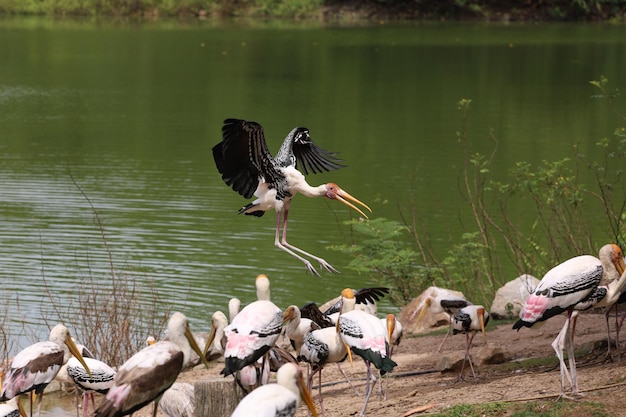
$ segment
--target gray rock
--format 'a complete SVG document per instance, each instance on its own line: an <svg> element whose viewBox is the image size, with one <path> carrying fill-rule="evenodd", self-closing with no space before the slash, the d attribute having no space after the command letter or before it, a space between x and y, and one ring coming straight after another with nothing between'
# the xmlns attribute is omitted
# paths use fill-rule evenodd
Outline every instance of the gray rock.
<svg viewBox="0 0 626 417"><path fill-rule="evenodd" d="M491 307L490 314L493 319L511 319L519 317L520 311L526 300L539 283L541 281L529 274L524 274L510 281L497 290L494 300Z"/></svg>

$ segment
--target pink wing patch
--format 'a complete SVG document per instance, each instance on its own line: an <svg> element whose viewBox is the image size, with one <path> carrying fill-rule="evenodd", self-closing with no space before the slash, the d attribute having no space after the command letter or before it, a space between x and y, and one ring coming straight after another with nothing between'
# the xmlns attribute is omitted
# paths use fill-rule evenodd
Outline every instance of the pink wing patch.
<svg viewBox="0 0 626 417"><path fill-rule="evenodd" d="M520 317L523 320L529 322L533 322L540 318L549 307L550 303L548 298L542 295L538 296L532 293L527 300L521 312Z"/></svg>

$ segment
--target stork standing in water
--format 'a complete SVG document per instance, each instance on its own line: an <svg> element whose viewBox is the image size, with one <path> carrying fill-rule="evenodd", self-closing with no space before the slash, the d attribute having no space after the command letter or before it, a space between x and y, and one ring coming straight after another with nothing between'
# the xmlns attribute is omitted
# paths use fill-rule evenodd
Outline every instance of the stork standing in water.
<svg viewBox="0 0 626 417"><path fill-rule="evenodd" d="M527 300L520 313L520 318L512 328L518 330L523 327L531 327L536 323L546 320L567 311L567 318L561 331L552 344L560 363L561 381L561 397L567 397L565 390L565 378L569 382L572 396L579 395L573 344L575 324L578 311L594 307L609 306L616 302L626 283L625 265L622 250L616 245L610 244L602 247L599 252L599 259L593 256L585 255L574 257L556 266L546 273L537 287ZM562 352L567 349L570 368L568 371ZM601 280L608 284L600 286Z"/></svg>
<svg viewBox="0 0 626 417"><path fill-rule="evenodd" d="M152 416L156 416L158 403L162 395L175 381L185 364L189 362L192 349L199 356L208 369L209 365L197 344L189 327L188 320L183 313L175 312L169 319L167 329L169 340L157 342L141 350L125 362L119 369L115 377L113 385L94 413L94 417L119 417L133 413L154 400Z"/></svg>
<svg viewBox="0 0 626 417"><path fill-rule="evenodd" d="M287 363L280 368L277 373L277 383L264 385L255 390L242 399L230 417L293 417L295 414L300 403L300 399L303 400L314 417L318 416L310 396L304 384L301 370L299 366L291 363Z"/></svg>
<svg viewBox="0 0 626 417"><path fill-rule="evenodd" d="M466 335L466 346L465 357L469 362L473 377L476 378L476 376L470 355L470 350L474 337L478 331L482 332L484 339L485 345L487 345L487 340L485 332L485 327L489 320L489 314L483 306L479 305L470 305L456 311L454 315L452 325L454 334L463 333ZM462 378L465 364L464 360L460 375Z"/></svg>
<svg viewBox="0 0 626 417"><path fill-rule="evenodd" d="M110 366L103 362L93 358L84 357L85 362L91 371L91 376L86 370L84 366L75 358L70 358L67 364L67 374L73 381L78 388L82 391L83 403L83 416L87 417L88 411L89 396L91 396L93 408L95 409L95 402L93 392L97 392L105 395L113 384L116 372Z"/></svg>
<svg viewBox="0 0 626 417"><path fill-rule="evenodd" d="M308 175L309 169L313 174L333 170L343 167L333 153L319 148L310 138L308 129L303 127L294 128L287 136L275 157L270 154L265 139L262 126L256 122L234 119L226 119L222 129L223 140L213 147L212 151L217 168L225 182L246 199L250 199L254 195L257 199L240 209L239 213L260 217L267 211L272 209L276 211L276 223L275 246L302 261L309 272L314 276L320 274L303 255L319 262L321 268L333 273L339 272L323 259L292 245L287 242L288 215L292 198L298 193L311 197L324 197L342 202L367 218L364 212L350 202L356 203L371 211L369 207L340 188L337 184L329 183L314 187L306 182L304 175ZM305 171L303 175L298 169Z"/></svg>
<svg viewBox="0 0 626 417"><path fill-rule="evenodd" d="M18 353L14 358L3 382L0 394L0 401L5 401L24 393L34 392L37 397L37 415L39 417L43 393L48 384L54 379L63 364L67 362L72 354L80 361L91 376L91 373L67 328L61 324L57 324L50 332L49 341L35 343ZM31 416L32 414L32 395L31 397Z"/></svg>

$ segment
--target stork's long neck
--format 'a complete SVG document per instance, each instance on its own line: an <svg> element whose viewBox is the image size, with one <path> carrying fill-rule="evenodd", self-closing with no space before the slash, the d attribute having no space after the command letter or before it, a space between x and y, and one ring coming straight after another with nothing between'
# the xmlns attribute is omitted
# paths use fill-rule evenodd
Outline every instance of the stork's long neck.
<svg viewBox="0 0 626 417"><path fill-rule="evenodd" d="M298 192L305 196L310 197L320 197L325 195L327 190L326 183L318 186L310 186L305 180L299 184L298 188Z"/></svg>

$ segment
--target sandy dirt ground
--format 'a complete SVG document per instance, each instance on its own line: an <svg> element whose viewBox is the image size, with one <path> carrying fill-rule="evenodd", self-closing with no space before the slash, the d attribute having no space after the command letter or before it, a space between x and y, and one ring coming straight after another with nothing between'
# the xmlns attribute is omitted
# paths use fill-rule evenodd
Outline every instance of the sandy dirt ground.
<svg viewBox="0 0 626 417"><path fill-rule="evenodd" d="M532 401L557 397L560 392L560 369L554 364L529 366L523 362L530 358L555 357L551 344L564 322L565 317L554 317L538 330L525 328L518 332L511 329L511 324L488 323L488 349L484 348L483 338L476 336L472 353L480 357L480 350L501 351L502 364L475 364L477 378L473 378L467 365L462 378L459 370L440 372L435 370L441 358L463 354L465 347L465 338L462 334L449 337L439 354L435 352L444 336L440 333L416 337L404 338L394 352L393 358L398 364L391 378L385 381L387 395L385 400L375 391L367 407L367 415L383 417L399 417L423 406L429 409L409 415L426 415L444 410L448 407L459 404L507 401ZM578 354L578 377L580 389L585 393L585 401L604 403L605 410L617 416L626 415L626 395L622 394L626 386L626 359L605 362L606 344L606 328L603 314L582 314L578 320L575 341ZM362 360L357 360L352 366L345 361L343 368L361 394L357 396L332 364L325 369L323 375L323 392L326 415L330 417L357 416L362 407L366 370ZM178 381L193 383L200 380L218 377L223 364L215 361L211 369L192 369L180 374ZM146 407L134 415L138 417L151 416L151 407ZM301 405L296 416L307 416L306 407ZM313 397L319 412L319 401L316 388Z"/></svg>

